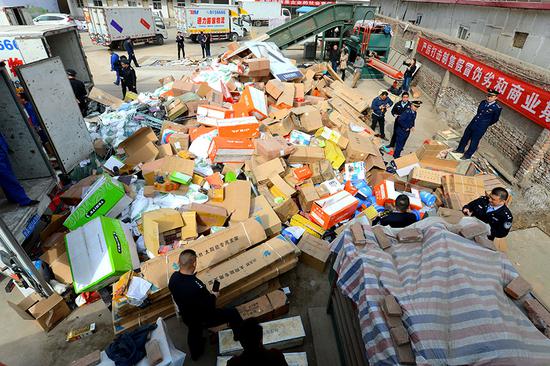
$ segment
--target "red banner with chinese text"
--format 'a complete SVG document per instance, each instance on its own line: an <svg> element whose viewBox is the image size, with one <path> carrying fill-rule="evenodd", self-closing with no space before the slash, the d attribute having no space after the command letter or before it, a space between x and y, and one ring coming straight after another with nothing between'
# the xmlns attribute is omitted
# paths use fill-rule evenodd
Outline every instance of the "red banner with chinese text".
<svg viewBox="0 0 550 366"><path fill-rule="evenodd" d="M326 4L335 3L335 1L314 0L282 0L282 5L289 6L320 6Z"/></svg>
<svg viewBox="0 0 550 366"><path fill-rule="evenodd" d="M450 49L432 42L424 38L420 38L417 47L417 52L431 61L448 70L483 91L492 88L500 92L499 101L529 119L546 128L550 129L550 93L542 89L520 80Z"/></svg>

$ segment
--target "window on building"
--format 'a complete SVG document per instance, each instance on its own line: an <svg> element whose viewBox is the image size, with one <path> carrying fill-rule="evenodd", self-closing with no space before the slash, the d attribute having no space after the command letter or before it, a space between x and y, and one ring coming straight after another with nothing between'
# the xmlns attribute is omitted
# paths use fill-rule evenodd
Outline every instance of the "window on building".
<svg viewBox="0 0 550 366"><path fill-rule="evenodd" d="M102 0L93 0L93 5L96 6L103 6L103 4Z"/></svg>
<svg viewBox="0 0 550 366"><path fill-rule="evenodd" d="M417 16L415 24L418 25L421 23L422 18L423 14L421 13L417 13Z"/></svg>
<svg viewBox="0 0 550 366"><path fill-rule="evenodd" d="M78 8L83 8L84 6L84 1L82 0L76 0L76 4Z"/></svg>
<svg viewBox="0 0 550 366"><path fill-rule="evenodd" d="M466 39L469 37L469 27L462 25L459 26L458 34L458 38L461 39L465 40Z"/></svg>
<svg viewBox="0 0 550 366"><path fill-rule="evenodd" d="M161 1L153 1L152 3L153 5L153 9L158 10L162 10L162 5Z"/></svg>
<svg viewBox="0 0 550 366"><path fill-rule="evenodd" d="M128 0L128 6L131 7L136 7L137 5L137 1L134 1Z"/></svg>
<svg viewBox="0 0 550 366"><path fill-rule="evenodd" d="M185 0L177 0L177 4L175 5L180 6L182 7L185 6Z"/></svg>
<svg viewBox="0 0 550 366"><path fill-rule="evenodd" d="M523 48L529 33L521 32L517 32L517 30L514 34L513 43L513 47L518 48Z"/></svg>

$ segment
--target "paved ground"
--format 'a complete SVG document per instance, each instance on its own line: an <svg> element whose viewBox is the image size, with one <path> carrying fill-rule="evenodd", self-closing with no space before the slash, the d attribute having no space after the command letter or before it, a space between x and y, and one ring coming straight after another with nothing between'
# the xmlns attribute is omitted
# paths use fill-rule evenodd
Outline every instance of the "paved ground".
<svg viewBox="0 0 550 366"><path fill-rule="evenodd" d="M7 295L0 289L0 317L3 330L0 334L0 361L10 366L37 365L67 365L73 360L95 349L102 349L111 342L113 337L110 313L101 302L86 306L75 311L51 332L45 333L31 321L25 321L19 318L12 309L7 306L6 300L16 302L20 299L14 294ZM289 351L306 350L311 365L325 365L322 361L316 362L313 350L310 324L307 313L309 307L325 307L329 297L329 284L327 278L327 273L321 274L310 268L300 264L297 269L280 277L280 286L288 286L292 292L290 315L301 315L308 336L303 347ZM510 256L519 269L536 286L536 290L549 298L543 287L543 278L548 278L547 267L539 254L547 252L548 237L536 229L513 232L509 238ZM82 34L82 42L97 86L115 95L120 96L120 89L112 84L115 75L109 71L109 56L106 49L93 46L86 34ZM445 128L445 124L440 120L431 103L424 103L419 111L415 132L411 135L404 153L416 150L426 138L430 138L435 131ZM169 39L164 46L136 46L136 53L139 62L145 65L147 60L175 58L177 53L173 28L169 33ZM142 67L136 70L138 78L138 90L151 90L159 86L158 79L166 75L174 75L177 79L183 75L183 70ZM69 329L86 325L96 321L98 332L90 337L71 343L65 343L65 334ZM187 347L184 327L176 317L167 320L168 328L176 346L185 351ZM380 89L388 86L387 81L361 81L357 91L373 99ZM217 346L209 346L205 355L199 362L186 361L185 365L215 365ZM188 43L186 47L186 56L198 60L201 56L200 45ZM212 54L224 52L227 43L212 43ZM288 57L300 59L302 52L299 48L285 52ZM385 135L391 136L392 120L388 119ZM258 29L259 34L266 29ZM0 285L4 287L5 279Z"/></svg>

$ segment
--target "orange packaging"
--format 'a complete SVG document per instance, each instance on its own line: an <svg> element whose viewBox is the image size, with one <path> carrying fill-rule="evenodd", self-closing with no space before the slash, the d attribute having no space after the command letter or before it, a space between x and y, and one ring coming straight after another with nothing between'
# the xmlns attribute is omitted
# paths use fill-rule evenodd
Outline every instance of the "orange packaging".
<svg viewBox="0 0 550 366"><path fill-rule="evenodd" d="M243 162L250 159L254 151L254 145L252 139L240 138L230 138L217 136L212 139L208 152L209 157L213 163L224 162L222 163L231 162Z"/></svg>
<svg viewBox="0 0 550 366"><path fill-rule="evenodd" d="M405 192L396 191L395 186L395 182L389 180L385 180L379 184L375 186L373 192L376 198L376 203L381 206L383 206L387 203L394 204L396 197ZM411 189L411 193L406 193L409 198L410 204L410 208L413 209L420 210L422 207L422 202L420 198L420 192L412 187Z"/></svg>
<svg viewBox="0 0 550 366"><path fill-rule="evenodd" d="M259 123L256 117L250 116L252 117L247 117L233 118L222 120L217 121L218 131L218 136L222 137L237 138L256 138L260 136Z"/></svg>
<svg viewBox="0 0 550 366"><path fill-rule="evenodd" d="M313 174L309 166L305 165L303 167L297 168L293 170L293 174L296 178L297 179L301 181L309 178L312 177L312 173Z"/></svg>
<svg viewBox="0 0 550 366"><path fill-rule="evenodd" d="M311 219L325 229L328 229L337 224L347 219L351 218L357 208L359 201L348 192L344 190L336 193L327 197L313 202L310 215Z"/></svg>
<svg viewBox="0 0 550 366"><path fill-rule="evenodd" d="M212 188L221 188L223 185L223 181L221 176L219 172L214 173L214 174L207 177L206 176L206 181L209 183Z"/></svg>
<svg viewBox="0 0 550 366"><path fill-rule="evenodd" d="M189 130L189 134L191 141L195 140L195 139L204 134L206 134L215 130L217 129L214 127L210 127L200 126L198 127L190 128Z"/></svg>
<svg viewBox="0 0 550 366"><path fill-rule="evenodd" d="M204 104L198 106L197 111L197 121L209 125L214 125L217 120L221 119L232 118L233 116L233 111L227 108L221 107L216 105Z"/></svg>
<svg viewBox="0 0 550 366"><path fill-rule="evenodd" d="M249 115L254 116L259 120L267 118L268 114L266 98L264 92L258 89L254 88L250 86L246 86L241 96L239 103L245 108Z"/></svg>
<svg viewBox="0 0 550 366"><path fill-rule="evenodd" d="M348 192L352 195L355 196L355 195L358 191L358 189L352 185L351 181L347 181L344 187L344 190Z"/></svg>

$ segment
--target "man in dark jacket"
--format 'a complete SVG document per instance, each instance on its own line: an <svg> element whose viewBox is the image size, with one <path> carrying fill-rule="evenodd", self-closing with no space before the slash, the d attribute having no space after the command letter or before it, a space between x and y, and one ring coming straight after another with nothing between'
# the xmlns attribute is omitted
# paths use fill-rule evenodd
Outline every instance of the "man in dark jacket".
<svg viewBox="0 0 550 366"><path fill-rule="evenodd" d="M128 55L128 59L130 63L130 65L133 60L136 67L140 67L135 56L133 42L130 37L127 37L123 44L126 51Z"/></svg>
<svg viewBox="0 0 550 366"><path fill-rule="evenodd" d="M168 287L177 305L178 309L183 321L188 326L188 344L192 360L197 360L202 354L204 350L204 339L202 335L203 328L207 328L229 323L234 332L235 338L238 339L239 329L242 319L238 311L234 308L216 308L216 299L219 293L217 292L210 293L203 282L198 279L195 275L197 255L193 250L187 249L182 252L179 257L179 271L173 273L169 281Z"/></svg>
<svg viewBox="0 0 550 366"><path fill-rule="evenodd" d="M483 196L465 205L462 210L465 215L472 216L488 224L491 228L491 234L487 237L490 239L506 237L508 234L512 225L513 219L512 214L506 205L506 202L508 198L508 193L506 189L501 187L496 187L491 192L490 196Z"/></svg>
<svg viewBox="0 0 550 366"><path fill-rule="evenodd" d="M335 44L330 51L329 56L329 58L331 62L331 66L334 71L337 71L338 65L340 58L340 52L338 49L338 45Z"/></svg>
<svg viewBox="0 0 550 366"><path fill-rule="evenodd" d="M84 83L76 78L77 72L71 68L66 70L67 75L75 96L80 110L82 114L82 116L86 116L87 112L87 91Z"/></svg>
<svg viewBox="0 0 550 366"><path fill-rule="evenodd" d="M137 93L137 89L136 85L137 83L137 79L135 71L130 65L130 61L126 59L122 59L121 62L122 67L121 72L121 77L122 97L124 100L127 90L132 92Z"/></svg>
<svg viewBox="0 0 550 366"><path fill-rule="evenodd" d="M385 226L389 226L393 228L403 228L412 224L416 222L417 218L414 213L408 212L410 204L409 196L402 194L396 198L395 203L396 211L384 213L378 218L374 218L373 225L379 224Z"/></svg>
<svg viewBox="0 0 550 366"><path fill-rule="evenodd" d="M184 38L183 34L181 32L177 32L176 40L178 53L178 61L180 58L180 51L182 54L184 59L185 57Z"/></svg>
<svg viewBox="0 0 550 366"><path fill-rule="evenodd" d="M404 113L406 109L410 108L409 93L404 91L401 96L401 101L395 103L390 113L395 117L394 127L393 125L393 131L390 143L387 147L395 147L396 134L396 130L399 116Z"/></svg>
<svg viewBox="0 0 550 366"><path fill-rule="evenodd" d="M392 100L388 96L388 92L384 90L381 94L372 100L371 107L372 113L371 118L372 122L371 124L371 128L374 132L376 130L376 126L379 125L380 127L380 137L386 140L385 133L385 114L388 108L392 106L393 104Z"/></svg>
<svg viewBox="0 0 550 366"><path fill-rule="evenodd" d="M402 63L408 67L404 73L404 77L402 86L402 90L408 92L410 87L410 84L414 76L417 69L416 63L416 59L414 57L412 60L408 60Z"/></svg>
<svg viewBox="0 0 550 366"><path fill-rule="evenodd" d="M476 114L470 123L466 128L457 148L455 152L465 154L460 158L464 160L470 159L477 149L481 139L490 126L498 122L502 109L502 108L496 101L500 93L493 89L488 89L487 98L479 104ZM467 143L469 143L468 149L464 153Z"/></svg>
<svg viewBox="0 0 550 366"><path fill-rule="evenodd" d="M206 51L206 46L207 38L205 34L201 31L197 38L197 41L200 43L202 52L202 57L205 58L207 54Z"/></svg>
<svg viewBox="0 0 550 366"><path fill-rule="evenodd" d="M417 114L417 110L423 102L419 101L412 101L410 107L401 114L397 120L397 126L395 130L395 148L393 156L395 160L400 157L411 131L414 130L415 122Z"/></svg>
<svg viewBox="0 0 550 366"><path fill-rule="evenodd" d="M206 57L210 57L211 55L210 45L211 43L211 36L210 34L206 34L205 37L206 37L205 44L206 53Z"/></svg>

